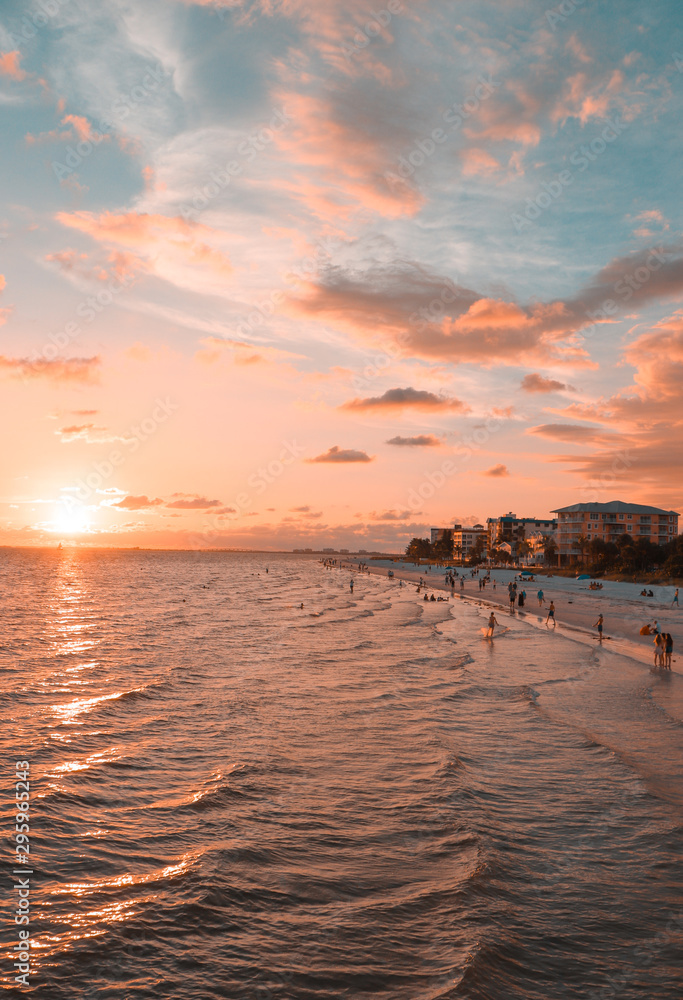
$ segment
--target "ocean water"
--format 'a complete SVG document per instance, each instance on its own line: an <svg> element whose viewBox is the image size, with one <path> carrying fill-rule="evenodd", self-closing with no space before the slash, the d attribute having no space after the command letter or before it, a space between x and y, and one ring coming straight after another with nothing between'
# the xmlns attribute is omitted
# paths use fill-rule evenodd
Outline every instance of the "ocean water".
<svg viewBox="0 0 683 1000"><path fill-rule="evenodd" d="M683 987L683 729L680 673L662 677L623 653L498 614L502 629L492 642L482 637L487 611L467 601L423 603L412 587L363 573L349 592L349 574L297 556L209 553L63 551L4 551L0 560L3 855L12 869L14 761L30 761L31 985L15 986L9 950L17 939L9 905L3 920L3 987L12 994L44 998L235 1000L350 998L509 1000L680 998Z"/></svg>

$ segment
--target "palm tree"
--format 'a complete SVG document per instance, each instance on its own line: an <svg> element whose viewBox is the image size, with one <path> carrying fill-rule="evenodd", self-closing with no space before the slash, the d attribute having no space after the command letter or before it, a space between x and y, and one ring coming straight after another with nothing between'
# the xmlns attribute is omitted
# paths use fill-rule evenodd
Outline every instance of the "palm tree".
<svg viewBox="0 0 683 1000"><path fill-rule="evenodd" d="M556 540L551 536L545 536L543 543L544 557L546 562L552 564L557 554L558 548Z"/></svg>
<svg viewBox="0 0 683 1000"><path fill-rule="evenodd" d="M585 564L586 556L591 544L589 540L585 534L581 534L578 538L576 543L581 553L581 560L583 566Z"/></svg>
<svg viewBox="0 0 683 1000"><path fill-rule="evenodd" d="M518 542L517 549L517 555L520 562L531 553L532 549L531 544L525 537Z"/></svg>

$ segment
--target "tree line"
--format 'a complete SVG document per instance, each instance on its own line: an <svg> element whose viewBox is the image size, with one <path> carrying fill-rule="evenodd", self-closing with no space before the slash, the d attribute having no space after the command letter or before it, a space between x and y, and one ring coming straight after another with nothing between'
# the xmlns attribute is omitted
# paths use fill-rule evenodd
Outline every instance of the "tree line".
<svg viewBox="0 0 683 1000"><path fill-rule="evenodd" d="M655 544L648 538L634 538L626 533L619 536L617 541L605 541L599 538L590 540L583 534L577 540L579 565L593 576L598 576L608 573L621 573L628 575L650 572L663 572L672 577L683 577L683 535L679 535L662 545ZM453 531L446 530L441 538L433 544L426 538L413 538L406 548L406 556L414 561L425 559L443 562L455 561L462 562L461 554L453 549ZM527 539L521 539L516 544L514 556L503 549L493 549L489 555L493 564L513 563L529 555L532 547ZM481 564L487 558L484 537L479 536L465 563L470 566ZM553 566L557 565L558 546L554 538L548 536L544 541L543 559L546 563Z"/></svg>

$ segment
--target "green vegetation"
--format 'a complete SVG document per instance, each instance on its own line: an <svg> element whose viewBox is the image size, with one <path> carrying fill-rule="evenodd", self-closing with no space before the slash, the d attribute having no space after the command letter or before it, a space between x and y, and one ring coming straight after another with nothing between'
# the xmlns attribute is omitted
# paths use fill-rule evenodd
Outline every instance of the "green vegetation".
<svg viewBox="0 0 683 1000"><path fill-rule="evenodd" d="M650 572L664 571L667 576L676 577L683 575L683 536L680 535L663 545L658 545L645 538L633 539L628 533L620 536L617 542L606 542L601 539L588 540L584 535L577 540L581 553L581 563L591 575L597 576L607 573L621 573L635 575Z"/></svg>

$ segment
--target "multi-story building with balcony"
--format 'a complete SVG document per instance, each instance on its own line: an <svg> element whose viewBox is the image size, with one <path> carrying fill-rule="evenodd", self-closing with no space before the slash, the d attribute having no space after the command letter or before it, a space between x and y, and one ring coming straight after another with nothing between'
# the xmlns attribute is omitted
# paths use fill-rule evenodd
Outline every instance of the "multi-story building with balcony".
<svg viewBox="0 0 683 1000"><path fill-rule="evenodd" d="M463 563L468 559L480 538L483 538L484 546L482 553L483 557L486 558L487 552L487 530L482 524L476 524L471 527L465 527L460 524L455 524L453 530L453 549L455 558L460 562Z"/></svg>
<svg viewBox="0 0 683 1000"><path fill-rule="evenodd" d="M488 541L488 548L489 552L501 547L502 543L507 543L510 547L513 558L517 558L517 552L520 542L533 536L541 535L545 538L549 536L554 537L557 531L558 523L556 519L519 518L513 512L501 517L487 519Z"/></svg>
<svg viewBox="0 0 683 1000"><path fill-rule="evenodd" d="M582 554L579 539L584 538L589 542L595 539L600 539L606 542L616 542L620 535L628 534L635 540L646 538L659 546L673 539L678 533L678 513L670 510L618 501L605 503L579 503L552 511L558 515L558 551L559 565L571 564L581 560Z"/></svg>
<svg viewBox="0 0 683 1000"><path fill-rule="evenodd" d="M430 539L432 545L433 545L442 540L445 534L448 529L444 528L431 528Z"/></svg>

